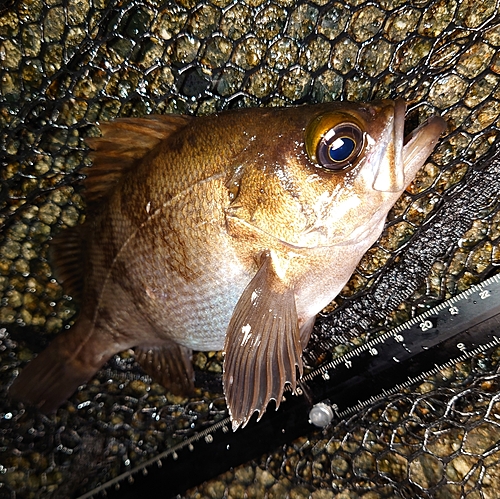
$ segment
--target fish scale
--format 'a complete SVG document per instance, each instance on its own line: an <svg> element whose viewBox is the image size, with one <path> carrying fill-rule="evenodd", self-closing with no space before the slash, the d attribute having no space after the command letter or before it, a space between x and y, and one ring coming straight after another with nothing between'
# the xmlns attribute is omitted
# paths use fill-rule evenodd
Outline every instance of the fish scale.
<svg viewBox="0 0 500 499"><path fill-rule="evenodd" d="M192 331L200 331L201 338L196 337L187 346L200 350L220 350L223 346L223 338L213 333L224 329L229 320L230 313L243 289L243 282L248 279L248 273L241 271L235 263L236 259L233 249L229 247L220 232L220 223L214 223L221 216L211 215L205 210L211 221L202 224L203 230L196 233L202 237L195 240L191 235L191 244L184 246L180 253L170 239L172 233L179 234L175 227L182 227L189 215L175 204L170 206L170 216L167 221L160 210L159 217L162 221L158 224L148 223L143 229L141 236L133 241L124 259L131 259L129 273L134 273L147 289L151 289L155 299L150 302L145 301L146 297L142 292L138 298L147 311L148 320L161 330L166 331L177 341L183 344L187 343L186 338ZM132 257L137 254L148 255L148 265L139 267ZM151 269L164 269L164 274L157 279ZM158 237L164 243L161 252L157 252ZM205 270L217 266L219 270L217 273L207 273ZM180 202L184 206L192 206L190 199L184 199ZM210 252L200 250L210 245L217 250ZM192 224L186 228L192 233ZM208 205L205 199L203 206Z"/></svg>

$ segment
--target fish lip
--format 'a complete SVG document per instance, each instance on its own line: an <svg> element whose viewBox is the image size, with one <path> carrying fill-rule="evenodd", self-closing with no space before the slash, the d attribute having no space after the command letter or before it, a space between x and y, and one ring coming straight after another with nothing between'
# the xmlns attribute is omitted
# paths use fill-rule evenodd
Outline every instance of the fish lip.
<svg viewBox="0 0 500 499"><path fill-rule="evenodd" d="M393 100L388 100L382 101L384 108L383 115L386 123L386 127L383 134L379 140L379 145L384 144L384 147L380 147L380 155L377 162L378 167L374 174L374 178L372 188L376 191L390 193L397 193L402 191L407 186L404 164L404 134L406 107L406 102L400 98Z"/></svg>
<svg viewBox="0 0 500 499"><path fill-rule="evenodd" d="M435 115L426 120L404 137L404 142L402 147L405 177L405 182L407 186L414 178L419 169L430 155L439 139L441 135L447 128L447 123L442 117Z"/></svg>
<svg viewBox="0 0 500 499"><path fill-rule="evenodd" d="M406 120L406 114L407 104L403 99L399 98L394 100L393 137L395 148L395 159L396 175L401 172L402 176L402 190L412 181L418 170L425 160L430 154L439 138L446 128L446 123L441 117L436 115L429 118L423 122L405 136L404 131Z"/></svg>
<svg viewBox="0 0 500 499"><path fill-rule="evenodd" d="M424 129L428 132L432 129L435 135L439 136L446 128L446 122L439 116L435 115L430 117L420 124L413 130L404 137L404 142L403 149L405 149L409 143L415 139Z"/></svg>
<svg viewBox="0 0 500 499"><path fill-rule="evenodd" d="M407 104L403 99L397 98L394 102L394 118L393 133L395 152L395 164L397 175L400 171L403 175L402 181L404 184L404 157L403 155L405 139L404 134L404 130L406 119L406 114Z"/></svg>
<svg viewBox="0 0 500 499"><path fill-rule="evenodd" d="M384 152L391 163L388 170L382 169L377 172L373 186L374 190L390 193L401 193L413 180L418 172L432 152L440 136L446 129L446 122L439 116L433 116L422 123L405 136L404 132L407 104L403 99L398 98L392 101L387 101L386 118L388 122L388 127L383 139L386 146Z"/></svg>

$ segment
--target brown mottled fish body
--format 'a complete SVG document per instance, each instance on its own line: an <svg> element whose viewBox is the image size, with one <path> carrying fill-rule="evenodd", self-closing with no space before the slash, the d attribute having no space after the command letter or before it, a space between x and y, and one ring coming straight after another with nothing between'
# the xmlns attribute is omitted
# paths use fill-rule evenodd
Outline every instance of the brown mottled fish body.
<svg viewBox="0 0 500 499"><path fill-rule="evenodd" d="M200 118L168 116L120 120L102 126L103 137L89 142L96 151L86 184L89 206L88 222L55 242L54 253L63 283L83 288L81 315L72 329L61 335L25 369L11 389L14 396L53 411L115 353L134 346L140 365L174 392L187 392L193 385L194 375L190 360L191 350L224 350L224 388L234 428L246 423L255 410L262 414L271 399L280 402L285 382L294 386L302 367L301 354L307 343L316 314L339 293L362 256L380 234L388 211L425 161L443 129L442 119L433 118L404 140L403 134L405 105L402 101L382 101L370 104L336 103L291 108L238 110Z"/></svg>

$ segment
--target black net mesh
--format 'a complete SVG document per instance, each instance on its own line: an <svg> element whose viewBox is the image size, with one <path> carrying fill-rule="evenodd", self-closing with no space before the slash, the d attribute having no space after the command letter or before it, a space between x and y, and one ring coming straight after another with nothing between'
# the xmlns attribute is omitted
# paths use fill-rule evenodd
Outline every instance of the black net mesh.
<svg viewBox="0 0 500 499"><path fill-rule="evenodd" d="M453 499L463 497L485 498L498 496L499 450L500 428L498 418L498 401L499 378L497 374L487 375L487 368L467 365L450 374L454 380L448 388L438 387L442 382L442 378L436 383L430 380L411 393L390 398L381 406L373 407L328 431L314 433L248 464L227 472L216 480L206 483L186 497L283 497L325 499L338 498L445 498ZM466 377L481 376L476 382L464 381L464 373Z"/></svg>
<svg viewBox="0 0 500 499"><path fill-rule="evenodd" d="M500 262L498 189L500 185L499 167L483 161L497 137L500 112L500 16L497 1L399 0L329 2L322 0L173 1L23 0L0 4L0 154L2 159L0 201L0 320L1 324L0 497L69 497L78 495L150 458L227 415L220 386L221 354L196 353L198 392L191 400L176 398L144 376L127 351L118 356L51 418L9 403L4 393L20 368L75 318L76 307L53 278L47 258L47 243L58 230L80 223L85 213L78 183L81 168L89 163L84 137L97 134L96 123L118 117L162 113L206 114L233 107L278 106L342 99L361 100L400 96L410 102L409 114L414 124L439 111L447 121L450 129L417 179L392 210L386 232L364 259L341 295L319 318L306 358L311 366L343 353L376 332L398 323L495 273ZM316 432L186 493L186 497L252 497L375 498L379 497L494 498L500 494L500 407L498 403L498 352L490 350L336 426Z"/></svg>

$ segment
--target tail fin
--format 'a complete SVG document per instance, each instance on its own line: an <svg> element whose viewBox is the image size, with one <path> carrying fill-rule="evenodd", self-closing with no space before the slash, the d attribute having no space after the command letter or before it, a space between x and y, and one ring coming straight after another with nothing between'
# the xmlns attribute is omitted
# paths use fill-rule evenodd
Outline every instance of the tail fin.
<svg viewBox="0 0 500 499"><path fill-rule="evenodd" d="M41 353L32 361L25 368L11 386L9 392L11 398L37 407L45 413L52 413L73 394L81 384L86 383L110 357L101 357L97 359L93 356L89 356L84 344L82 348L71 351L72 343L69 332L60 335Z"/></svg>

